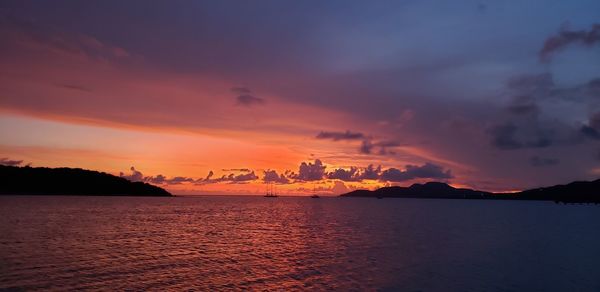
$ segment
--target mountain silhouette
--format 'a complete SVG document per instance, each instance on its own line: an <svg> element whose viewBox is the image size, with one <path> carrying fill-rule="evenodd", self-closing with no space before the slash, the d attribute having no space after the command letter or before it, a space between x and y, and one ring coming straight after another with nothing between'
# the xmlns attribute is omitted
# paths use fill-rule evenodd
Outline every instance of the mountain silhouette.
<svg viewBox="0 0 600 292"><path fill-rule="evenodd" d="M381 197L408 198L437 198L460 199L480 199L490 195L492 193L462 188L455 188L444 183L436 182L429 182L424 184L414 184L409 187L393 186L380 188L374 191L364 190L357 190L340 195L346 197Z"/></svg>
<svg viewBox="0 0 600 292"><path fill-rule="evenodd" d="M423 184L414 184L409 187L403 187L397 186L380 188L374 191L366 190L357 190L341 195L343 197L372 197L383 198L387 197L392 198L427 198L450 199L481 199L504 200L535 200L550 201L568 203L600 203L600 179L589 182L584 181L571 183L566 185L558 185L550 187L537 188L514 193L494 193L463 188L455 188L447 184L439 182L430 182Z"/></svg>
<svg viewBox="0 0 600 292"><path fill-rule="evenodd" d="M7 195L78 195L101 196L171 196L171 194L162 188L142 182L132 182L120 177L101 172L94 171L75 168L58 168L1 166L0 164L0 194Z"/></svg>

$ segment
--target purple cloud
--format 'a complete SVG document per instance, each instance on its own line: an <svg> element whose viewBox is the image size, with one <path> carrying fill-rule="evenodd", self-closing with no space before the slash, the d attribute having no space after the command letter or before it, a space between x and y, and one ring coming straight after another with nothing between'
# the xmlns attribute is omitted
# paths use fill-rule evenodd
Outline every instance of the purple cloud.
<svg viewBox="0 0 600 292"><path fill-rule="evenodd" d="M581 30L575 31L564 29L557 34L548 38L545 42L539 53L540 59L545 62L550 60L553 54L564 49L568 46L574 44L580 44L589 47L600 41L600 24L593 24L590 30Z"/></svg>
<svg viewBox="0 0 600 292"><path fill-rule="evenodd" d="M450 170L445 171L441 166L430 163L427 163L421 166L411 165L406 166L405 170L401 170L394 168L390 168L381 172L380 179L381 181L394 182L399 182L422 178L425 179L449 179L453 177Z"/></svg>
<svg viewBox="0 0 600 292"><path fill-rule="evenodd" d="M274 170L265 170L264 172L263 181L267 183L271 183L286 184L290 183L290 180L283 174L279 174Z"/></svg>
<svg viewBox="0 0 600 292"><path fill-rule="evenodd" d="M302 162L300 166L299 165L299 170L298 174L292 174L292 178L301 181L314 181L323 179L325 172L325 167L319 159L316 159L314 163L308 162Z"/></svg>
<svg viewBox="0 0 600 292"><path fill-rule="evenodd" d="M358 132L352 132L348 130L344 131L346 132L330 132L322 131L315 137L318 139L330 139L334 141L349 140L361 140L365 138L365 134Z"/></svg>
<svg viewBox="0 0 600 292"><path fill-rule="evenodd" d="M18 166L22 164L23 162L23 160L12 160L8 158L0 158L0 165L9 166Z"/></svg>

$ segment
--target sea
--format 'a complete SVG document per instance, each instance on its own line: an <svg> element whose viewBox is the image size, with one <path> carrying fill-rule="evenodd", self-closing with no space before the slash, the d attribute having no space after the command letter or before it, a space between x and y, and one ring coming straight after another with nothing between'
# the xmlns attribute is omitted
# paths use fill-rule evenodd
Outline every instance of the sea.
<svg viewBox="0 0 600 292"><path fill-rule="evenodd" d="M422 199L335 198L224 196L180 197L165 198L143 197L1 196L0 201L0 290L31 291L107 290L204 291L252 290L292 291L296 290L371 291L600 291L600 205L560 205L549 202Z"/></svg>

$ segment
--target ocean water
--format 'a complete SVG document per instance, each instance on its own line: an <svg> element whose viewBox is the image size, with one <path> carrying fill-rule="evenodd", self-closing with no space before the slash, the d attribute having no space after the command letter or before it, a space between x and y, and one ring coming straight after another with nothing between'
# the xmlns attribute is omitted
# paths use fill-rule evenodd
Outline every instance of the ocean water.
<svg viewBox="0 0 600 292"><path fill-rule="evenodd" d="M206 197L186 198L82 197L30 197L0 196L0 289L59 291L80 289L91 290L311 290L468 291L600 291L600 207L589 205L559 205L543 202L343 198L321 198Z"/></svg>

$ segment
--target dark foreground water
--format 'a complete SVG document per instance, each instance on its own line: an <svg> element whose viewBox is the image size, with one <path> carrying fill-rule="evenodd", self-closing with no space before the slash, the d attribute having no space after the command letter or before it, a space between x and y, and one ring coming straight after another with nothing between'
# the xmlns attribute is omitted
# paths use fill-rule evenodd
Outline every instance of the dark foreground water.
<svg viewBox="0 0 600 292"><path fill-rule="evenodd" d="M225 197L169 198L57 197L0 197L0 289L47 290L97 289L110 290L163 290L167 289L226 290L230 289L309 290L494 291L600 291L600 206L558 205L546 202L522 202L400 199L326 198L319 199L299 198Z"/></svg>

